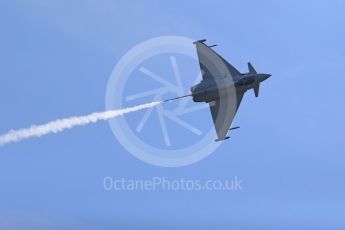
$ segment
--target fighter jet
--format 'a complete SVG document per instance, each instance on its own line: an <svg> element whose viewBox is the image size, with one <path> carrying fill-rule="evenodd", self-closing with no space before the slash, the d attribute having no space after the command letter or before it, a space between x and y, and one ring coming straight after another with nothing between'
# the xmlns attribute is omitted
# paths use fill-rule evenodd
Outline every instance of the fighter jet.
<svg viewBox="0 0 345 230"><path fill-rule="evenodd" d="M206 39L194 41L196 47L203 80L199 83L191 87L191 94L194 102L205 102L209 104L216 132L218 137L215 141L222 141L230 138L227 135L229 131L240 127L230 127L239 107L244 94L248 90L253 89L255 96L258 97L259 93L260 83L267 79L272 75L263 73L257 73L251 63L248 63L249 73L241 73L230 64L223 58L213 50L210 48L216 45L210 46L205 44Z"/></svg>

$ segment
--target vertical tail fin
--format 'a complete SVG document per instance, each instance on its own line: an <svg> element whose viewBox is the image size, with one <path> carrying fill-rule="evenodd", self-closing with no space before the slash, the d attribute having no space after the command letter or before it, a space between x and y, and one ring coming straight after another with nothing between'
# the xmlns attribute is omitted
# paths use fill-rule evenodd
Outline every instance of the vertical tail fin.
<svg viewBox="0 0 345 230"><path fill-rule="evenodd" d="M250 62L248 62L248 65L249 73L256 74L257 72L256 71Z"/></svg>

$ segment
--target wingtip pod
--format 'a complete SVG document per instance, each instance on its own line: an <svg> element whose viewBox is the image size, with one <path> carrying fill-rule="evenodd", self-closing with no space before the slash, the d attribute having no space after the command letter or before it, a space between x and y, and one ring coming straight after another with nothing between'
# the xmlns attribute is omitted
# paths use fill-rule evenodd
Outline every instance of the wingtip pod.
<svg viewBox="0 0 345 230"><path fill-rule="evenodd" d="M205 39L199 39L201 40L194 41L193 44L202 43L203 43L207 40Z"/></svg>
<svg viewBox="0 0 345 230"><path fill-rule="evenodd" d="M229 139L229 136L224 137L226 138L219 138L214 141L216 142L223 141Z"/></svg>

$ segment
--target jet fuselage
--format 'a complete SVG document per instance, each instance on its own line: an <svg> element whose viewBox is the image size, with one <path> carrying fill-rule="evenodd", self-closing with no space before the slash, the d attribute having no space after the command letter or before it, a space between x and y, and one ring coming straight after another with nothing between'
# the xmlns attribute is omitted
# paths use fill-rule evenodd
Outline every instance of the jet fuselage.
<svg viewBox="0 0 345 230"><path fill-rule="evenodd" d="M243 74L237 77L237 81L233 81L232 78L217 78L213 79L203 80L199 83L191 87L191 91L194 102L205 102L207 103L216 100L220 97L226 92L230 90L230 87L234 87L238 90L246 91L255 87L256 85L270 77L270 74L255 74L250 73L246 74Z"/></svg>

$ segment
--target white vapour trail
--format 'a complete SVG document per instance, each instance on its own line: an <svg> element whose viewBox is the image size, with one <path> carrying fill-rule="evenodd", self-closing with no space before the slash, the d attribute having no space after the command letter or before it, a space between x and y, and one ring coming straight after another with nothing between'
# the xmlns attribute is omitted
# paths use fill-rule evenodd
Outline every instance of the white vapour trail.
<svg viewBox="0 0 345 230"><path fill-rule="evenodd" d="M60 119L38 126L34 125L29 128L22 129L16 130L12 130L7 133L0 136L0 145L4 145L13 142L19 141L27 138L34 137L39 137L51 133L56 133L61 132L66 129L70 129L76 126L82 126L90 123L94 123L101 120L108 120L115 117L123 115L127 113L133 112L152 107L156 106L162 103L162 101L156 101L158 102L153 102L136 106L123 109L106 111L102 112L98 112L83 116Z"/></svg>

